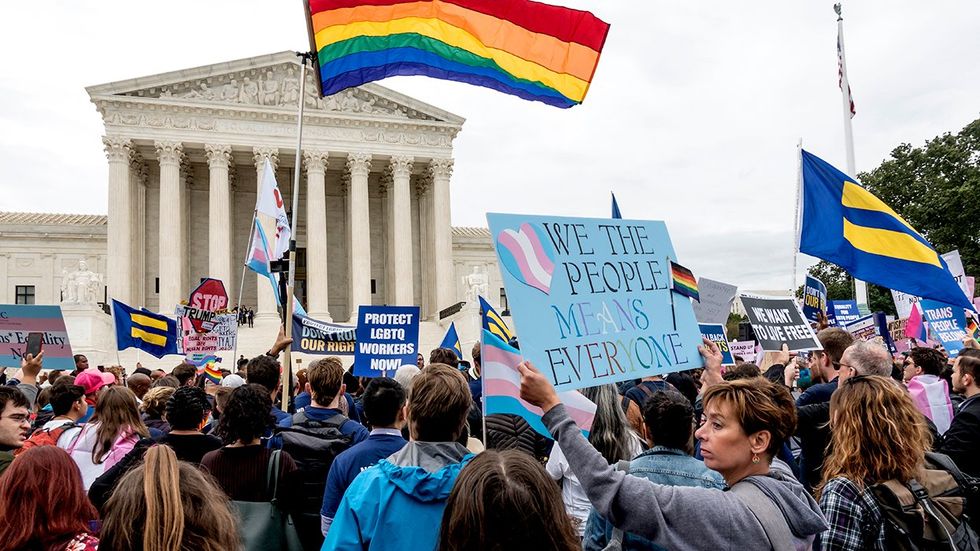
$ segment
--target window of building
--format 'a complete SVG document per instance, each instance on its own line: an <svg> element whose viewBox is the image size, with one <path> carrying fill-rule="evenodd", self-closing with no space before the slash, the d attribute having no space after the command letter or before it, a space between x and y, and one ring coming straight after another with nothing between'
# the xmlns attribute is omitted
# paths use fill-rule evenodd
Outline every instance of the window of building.
<svg viewBox="0 0 980 551"><path fill-rule="evenodd" d="M15 288L15 303L20 304L31 305L35 304L35 286L31 285L17 285Z"/></svg>

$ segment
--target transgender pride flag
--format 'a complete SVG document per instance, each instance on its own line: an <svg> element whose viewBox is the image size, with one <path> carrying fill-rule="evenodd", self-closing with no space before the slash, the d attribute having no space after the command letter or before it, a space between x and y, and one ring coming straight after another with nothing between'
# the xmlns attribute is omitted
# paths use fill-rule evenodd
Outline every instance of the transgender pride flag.
<svg viewBox="0 0 980 551"><path fill-rule="evenodd" d="M553 438L541 419L543 411L520 398L520 374L517 367L523 360L519 350L510 346L488 330L482 330L481 361L485 415L498 414L512 414L524 418L535 431L548 438ZM557 393L569 414L587 437L595 416L596 405L575 390Z"/></svg>
<svg viewBox="0 0 980 551"><path fill-rule="evenodd" d="M271 271L270 262L270 249L268 240L260 224L256 221L254 224L254 231L250 245L249 255L246 264L248 268L260 275L267 277L272 285L273 293L277 298L279 295L278 282Z"/></svg>

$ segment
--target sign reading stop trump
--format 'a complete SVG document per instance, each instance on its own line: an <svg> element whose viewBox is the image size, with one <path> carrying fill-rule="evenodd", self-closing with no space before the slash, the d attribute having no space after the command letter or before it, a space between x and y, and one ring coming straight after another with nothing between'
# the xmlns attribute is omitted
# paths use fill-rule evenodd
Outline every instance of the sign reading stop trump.
<svg viewBox="0 0 980 551"><path fill-rule="evenodd" d="M199 333L207 332L214 329L216 312L226 310L228 305L228 296L222 281L217 279L207 278L190 294L188 307L185 314L190 320L195 331Z"/></svg>

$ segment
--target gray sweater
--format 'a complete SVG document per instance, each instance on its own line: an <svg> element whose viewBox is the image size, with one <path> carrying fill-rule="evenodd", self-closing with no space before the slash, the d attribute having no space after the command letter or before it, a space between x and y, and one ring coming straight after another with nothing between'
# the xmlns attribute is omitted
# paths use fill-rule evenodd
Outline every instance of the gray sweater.
<svg viewBox="0 0 980 551"><path fill-rule="evenodd" d="M542 419L556 439L597 513L609 519L616 527L641 536L672 550L734 550L743 551L768 548L768 539L761 525L748 507L734 494L728 491L691 487L677 487L658 485L646 479L628 475L607 464L603 457L588 443L563 406L559 405L548 412ZM797 549L809 549L814 535L827 529L827 523L816 502L796 479L779 469L773 469L768 476L753 477L781 510L789 525Z"/></svg>

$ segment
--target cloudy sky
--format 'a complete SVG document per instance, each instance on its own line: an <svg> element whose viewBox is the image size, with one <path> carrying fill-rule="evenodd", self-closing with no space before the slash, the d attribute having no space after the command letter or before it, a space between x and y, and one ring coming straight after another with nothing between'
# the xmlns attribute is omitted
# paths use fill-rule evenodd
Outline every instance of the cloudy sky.
<svg viewBox="0 0 980 551"><path fill-rule="evenodd" d="M564 5L592 11L612 26L590 93L583 106L561 110L460 84L415 77L390 79L381 83L467 118L457 141L452 203L454 225L485 226L485 211L608 217L610 191L616 191L625 218L665 219L681 261L699 274L753 289L788 288L792 264L797 142L844 170L841 101L837 87L836 24L831 2L697 0L692 2L561 0ZM88 213L106 212L107 165L101 147L102 123L84 90L86 86L308 46L300 0L100 0L47 2L11 2L4 6L0 42L5 60L0 86L1 210ZM980 113L980 75L975 57L980 50L980 1L915 2L908 0L865 0L844 4L848 66L858 114L853 120L858 171L874 169L899 142L916 144L947 131L957 131Z"/></svg>

